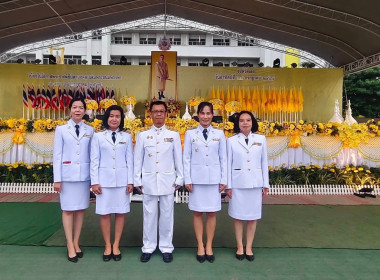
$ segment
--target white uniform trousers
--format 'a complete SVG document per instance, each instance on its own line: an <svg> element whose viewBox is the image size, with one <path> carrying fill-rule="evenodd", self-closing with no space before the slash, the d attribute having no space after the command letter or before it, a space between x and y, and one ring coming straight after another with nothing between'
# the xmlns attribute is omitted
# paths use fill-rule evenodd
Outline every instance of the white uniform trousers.
<svg viewBox="0 0 380 280"><path fill-rule="evenodd" d="M175 249L172 243L173 235L174 213L174 192L173 194L157 196L144 194L143 197L143 242L142 253L153 253L157 246L157 231L158 209L158 205L160 206L159 229L159 248L162 253L170 253Z"/></svg>

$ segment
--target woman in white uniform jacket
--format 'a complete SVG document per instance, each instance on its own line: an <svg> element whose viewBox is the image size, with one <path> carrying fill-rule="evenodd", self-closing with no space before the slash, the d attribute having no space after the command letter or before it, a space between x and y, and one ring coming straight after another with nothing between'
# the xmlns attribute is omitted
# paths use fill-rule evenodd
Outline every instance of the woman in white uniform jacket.
<svg viewBox="0 0 380 280"><path fill-rule="evenodd" d="M267 193L269 189L269 181L267 157L267 149L265 136L254 134L258 128L257 122L251 112L243 111L238 114L234 128L237 134L229 138L227 142L227 150L228 158L227 165L228 175L227 194L230 198L229 205L229 214L234 220L234 226L237 245L236 258L240 260L246 258L250 261L254 261L254 255L252 251L252 245L256 229L256 221L261 218L262 202L262 195ZM243 238L243 220L247 221L245 254L242 240Z"/></svg>
<svg viewBox="0 0 380 280"><path fill-rule="evenodd" d="M100 215L100 223L103 236L105 243L105 248L103 256L103 261L108 261L112 258L116 261L121 260L121 254L119 245L125 221L125 213L130 212L130 194L133 189L133 147L132 138L129 133L124 132L124 114L122 108L116 105L112 105L107 109L103 118L103 125L106 129L105 130L94 134L91 146L91 182L93 192L97 195L96 202L96 213ZM115 219L114 242L111 247L111 214L115 213Z"/></svg>
<svg viewBox="0 0 380 280"><path fill-rule="evenodd" d="M227 157L225 136L222 130L215 129L210 125L213 117L213 107L211 103L207 102L201 102L198 106L197 112L200 124L197 128L190 130L186 132L183 158L185 183L187 189L190 193L189 202L189 209L193 211L193 221L194 229L198 245L197 260L202 263L207 259L210 263L215 259L212 248L212 244L215 232L216 222L216 211L221 211L221 197L220 192L224 191L227 181L226 173L227 169L226 161ZM206 232L207 238L205 247L203 241L203 212L206 212Z"/></svg>
<svg viewBox="0 0 380 280"><path fill-rule="evenodd" d="M84 209L88 208L89 204L90 188L90 143L93 132L93 128L83 123L82 119L85 113L86 105L83 99L72 99L69 105L71 118L67 124L57 127L55 132L53 158L54 190L60 193L60 200L62 212L62 218L67 244L68 261L76 262L84 255L79 245L79 240L84 217Z"/></svg>

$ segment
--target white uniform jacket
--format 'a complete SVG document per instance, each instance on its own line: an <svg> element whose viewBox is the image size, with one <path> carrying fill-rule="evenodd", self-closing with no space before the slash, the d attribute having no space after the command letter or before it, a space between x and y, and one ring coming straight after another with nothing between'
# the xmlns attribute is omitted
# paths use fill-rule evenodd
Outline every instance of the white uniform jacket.
<svg viewBox="0 0 380 280"><path fill-rule="evenodd" d="M60 182L65 181L72 182L85 181L90 180L90 145L92 136L94 131L92 127L81 122L79 130L79 136L76 135L75 123L70 119L67 124L59 126L56 129L54 139L53 164L54 182Z"/></svg>
<svg viewBox="0 0 380 280"><path fill-rule="evenodd" d="M148 130L140 132L137 136L134 157L134 174L135 172L134 183L135 186L143 186L143 193L150 195L166 195L174 193L174 184L179 185L183 185L183 176L182 153L181 141L178 132L169 130L164 126L157 130L153 125L152 128Z"/></svg>
<svg viewBox="0 0 380 280"><path fill-rule="evenodd" d="M207 140L204 139L203 133L203 127L199 126L197 128L187 131L185 135L185 141L183 158L184 170L185 184L227 184L227 164L226 141L224 133L222 130L216 129L211 126L209 129Z"/></svg>
<svg viewBox="0 0 380 280"><path fill-rule="evenodd" d="M129 184L133 184L133 146L131 134L120 131L116 132L116 139L115 144L112 139L112 131L106 130L94 134L91 145L91 185L100 184L101 187L125 187Z"/></svg>
<svg viewBox="0 0 380 280"><path fill-rule="evenodd" d="M227 188L269 188L269 181L266 138L262 135L250 133L248 137L249 141L247 146L244 134L240 133L230 137L227 141L227 157L228 181Z"/></svg>

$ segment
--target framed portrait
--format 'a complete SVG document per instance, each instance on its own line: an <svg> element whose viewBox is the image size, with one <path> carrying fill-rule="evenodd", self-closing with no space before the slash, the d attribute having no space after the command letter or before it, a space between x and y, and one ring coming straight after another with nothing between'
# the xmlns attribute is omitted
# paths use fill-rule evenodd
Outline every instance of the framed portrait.
<svg viewBox="0 0 380 280"><path fill-rule="evenodd" d="M171 51L151 51L151 98L155 98L158 100L168 101L171 97L172 98L177 101L177 52Z"/></svg>

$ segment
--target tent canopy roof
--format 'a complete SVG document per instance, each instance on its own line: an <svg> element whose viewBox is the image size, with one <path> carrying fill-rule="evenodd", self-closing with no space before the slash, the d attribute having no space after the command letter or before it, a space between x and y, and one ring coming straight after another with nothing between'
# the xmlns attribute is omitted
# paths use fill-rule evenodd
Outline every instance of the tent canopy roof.
<svg viewBox="0 0 380 280"><path fill-rule="evenodd" d="M245 34L304 50L322 58L337 67L380 53L380 4L378 0L359 1L355 0L249 0L167 0L166 10L167 14ZM114 0L4 0L0 2L0 53L25 44L100 28L125 22L140 19L165 13L165 0L132 0L126 1Z"/></svg>

